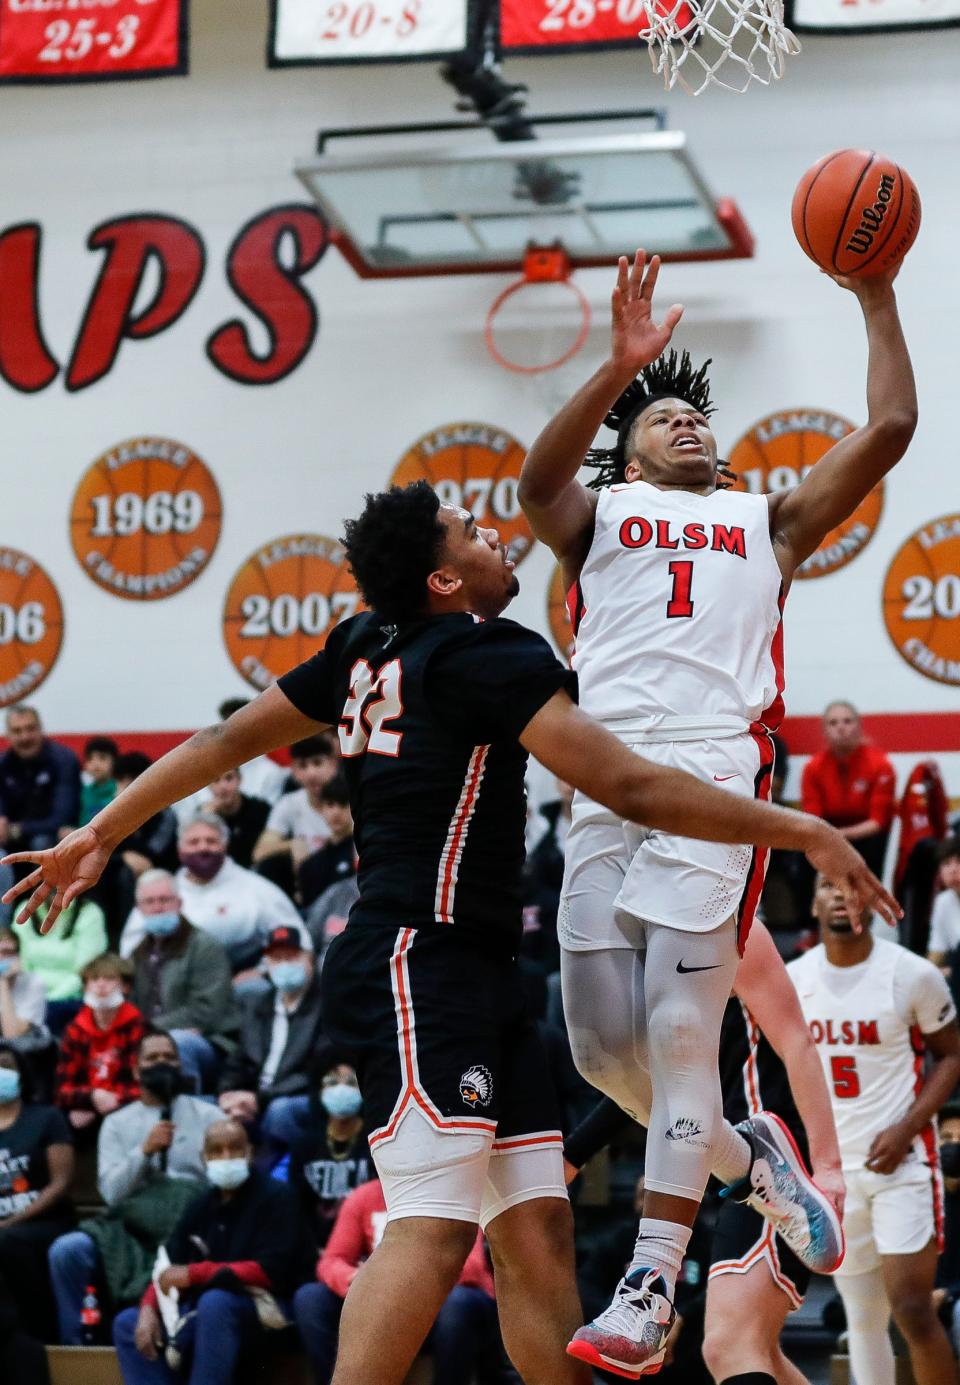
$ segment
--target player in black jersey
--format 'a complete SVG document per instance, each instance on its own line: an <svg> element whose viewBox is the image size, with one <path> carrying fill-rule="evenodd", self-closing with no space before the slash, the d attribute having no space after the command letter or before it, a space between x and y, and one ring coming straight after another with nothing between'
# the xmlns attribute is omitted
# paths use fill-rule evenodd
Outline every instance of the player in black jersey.
<svg viewBox="0 0 960 1385"><path fill-rule="evenodd" d="M560 1135L543 1054L524 1015L515 957L520 932L526 752L625 818L709 839L805 850L816 867L847 884L853 909L873 904L892 918L897 906L842 837L818 820L725 792L634 756L571 701L572 678L541 638L499 617L519 587L498 536L421 484L368 497L362 516L346 525L347 555L370 610L340 625L320 652L232 716L163 757L89 824L48 852L17 855L38 866L9 896L35 890L21 918L49 899L46 928L69 901L97 880L114 846L160 807L194 792L233 765L336 724L355 822L360 894L346 930L327 953L323 974L326 1028L356 1055L374 1156L386 1197L389 1219L381 1244L352 1285L341 1322L336 1385L400 1385L472 1244L478 1220L486 1229L496 1268L502 1330L510 1354L526 1381L570 1385L590 1379L586 1366L565 1355L564 1345L580 1320L573 1273L572 1225L563 1182Z"/></svg>
<svg viewBox="0 0 960 1385"><path fill-rule="evenodd" d="M765 926L757 919L752 928L723 1019L719 1055L725 1120L752 1137L751 1120L762 1110L774 1110L811 1167L817 1183L827 1193L842 1219L844 1190L836 1132L822 1068L790 978ZM737 1187L723 1191L713 1239L707 1297L703 1357L715 1380L723 1385L749 1380L752 1385L806 1385L805 1377L782 1353L779 1340L787 1315L801 1305L811 1274L773 1230L766 1207L762 1216L751 1195L740 1201ZM632 1125L632 1120L609 1098L604 1098L564 1143L568 1182L591 1156Z"/></svg>

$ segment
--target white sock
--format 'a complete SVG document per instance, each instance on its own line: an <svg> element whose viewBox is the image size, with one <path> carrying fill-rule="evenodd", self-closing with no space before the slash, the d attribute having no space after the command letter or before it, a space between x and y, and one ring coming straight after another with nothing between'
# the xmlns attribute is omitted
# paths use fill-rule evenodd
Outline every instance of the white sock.
<svg viewBox="0 0 960 1385"><path fill-rule="evenodd" d="M752 1150L747 1140L728 1121L723 1121L714 1144L712 1163L712 1172L724 1184L733 1184L748 1176L752 1161Z"/></svg>
<svg viewBox="0 0 960 1385"><path fill-rule="evenodd" d="M638 1234L628 1274L640 1267L656 1268L662 1275L668 1287L668 1296L672 1301L683 1258L692 1234L691 1229L677 1223L643 1217L640 1221Z"/></svg>

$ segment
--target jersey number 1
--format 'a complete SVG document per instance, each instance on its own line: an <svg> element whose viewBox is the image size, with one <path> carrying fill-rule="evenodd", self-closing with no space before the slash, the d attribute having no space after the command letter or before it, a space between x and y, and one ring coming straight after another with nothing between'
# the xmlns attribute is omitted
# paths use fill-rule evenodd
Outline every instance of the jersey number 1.
<svg viewBox="0 0 960 1385"><path fill-rule="evenodd" d="M666 612L667 618L692 617L694 610L694 604L691 598L693 567L692 561L674 561L669 564L668 570L673 580L671 596L667 604Z"/></svg>
<svg viewBox="0 0 960 1385"><path fill-rule="evenodd" d="M344 705L338 729L341 750L343 757L353 757L367 752L394 757L399 753L403 733L387 729L387 724L400 716L403 711L401 692L401 665L398 659L389 662L375 673L367 661L362 659L356 662L351 670L349 695Z"/></svg>

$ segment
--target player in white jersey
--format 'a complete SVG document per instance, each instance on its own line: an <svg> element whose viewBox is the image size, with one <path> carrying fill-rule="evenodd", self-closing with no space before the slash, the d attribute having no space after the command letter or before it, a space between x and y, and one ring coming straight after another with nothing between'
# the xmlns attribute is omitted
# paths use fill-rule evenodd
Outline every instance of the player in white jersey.
<svg viewBox="0 0 960 1385"><path fill-rule="evenodd" d="M706 367L695 373L688 358L662 355L683 310L675 304L657 326L651 304L660 263L638 251L632 267L622 258L613 298L612 355L541 433L528 454L520 480L520 499L535 534L552 548L560 563L574 618L581 704L626 742L664 765L683 768L736 794L768 796L773 757L771 737L782 715L781 605L796 569L903 455L916 423L916 391L889 275L839 282L861 301L869 343L868 423L833 448L794 490L763 497L722 489ZM763 880L765 853L737 847L705 847L681 836L635 829L578 794L574 806L559 924L565 1012L576 1064L583 1075L630 1113L640 1110L638 1055L648 1064L653 1082L644 1210L634 1260L610 1310L578 1333L570 1348L592 1359L616 1337L618 1359L635 1375L657 1355L670 1319L662 1304L669 1299L711 1165L732 1183L747 1177L754 1162L753 1132L724 1132L716 1059L721 1018ZM840 1249L823 1197L812 1243L794 1247L813 1269L832 1269ZM616 429L616 446L589 456L600 467L594 491L577 477L601 423Z"/></svg>
<svg viewBox="0 0 960 1385"><path fill-rule="evenodd" d="M867 926L855 933L845 905L831 883L818 875L814 904L823 942L787 967L820 1057L831 1097L847 1194L844 1222L848 1252L834 1276L846 1310L852 1371L857 1385L894 1385L895 1367L888 1331L891 1312L908 1345L915 1385L956 1385L958 1374L948 1339L931 1300L942 1231L943 1193L934 1120L960 1080L960 1037L954 1004L943 976L931 963L894 943L874 939ZM935 1060L924 1076L924 1053Z"/></svg>

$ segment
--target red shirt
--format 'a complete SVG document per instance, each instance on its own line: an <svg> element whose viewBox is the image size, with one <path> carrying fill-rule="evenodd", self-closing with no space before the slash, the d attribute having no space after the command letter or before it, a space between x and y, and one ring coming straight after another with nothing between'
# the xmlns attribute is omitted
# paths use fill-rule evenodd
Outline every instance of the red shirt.
<svg viewBox="0 0 960 1385"><path fill-rule="evenodd" d="M801 805L804 810L838 827L850 826L868 819L876 821L882 831L887 831L892 820L894 808L895 772L886 754L876 747L862 743L848 758L840 759L831 750L823 750L811 758L802 774Z"/></svg>
<svg viewBox="0 0 960 1385"><path fill-rule="evenodd" d="M370 1256L381 1239L386 1222L386 1206L380 1182L375 1179L358 1187L348 1195L342 1204L329 1240L318 1264L317 1277L339 1296L344 1297L362 1262ZM494 1298L494 1280L486 1258L482 1235L478 1230L477 1239L466 1260L458 1284L479 1288Z"/></svg>
<svg viewBox="0 0 960 1385"><path fill-rule="evenodd" d="M97 1026L91 1007L83 1005L75 1018L67 1027L61 1040L60 1058L56 1070L56 1103L63 1109L93 1110L91 1096L93 1088L114 1091L122 1106L136 1100L141 1092L133 1070L144 1025L143 1015L135 1006L125 1001L118 1009L110 1026L103 1031Z"/></svg>

